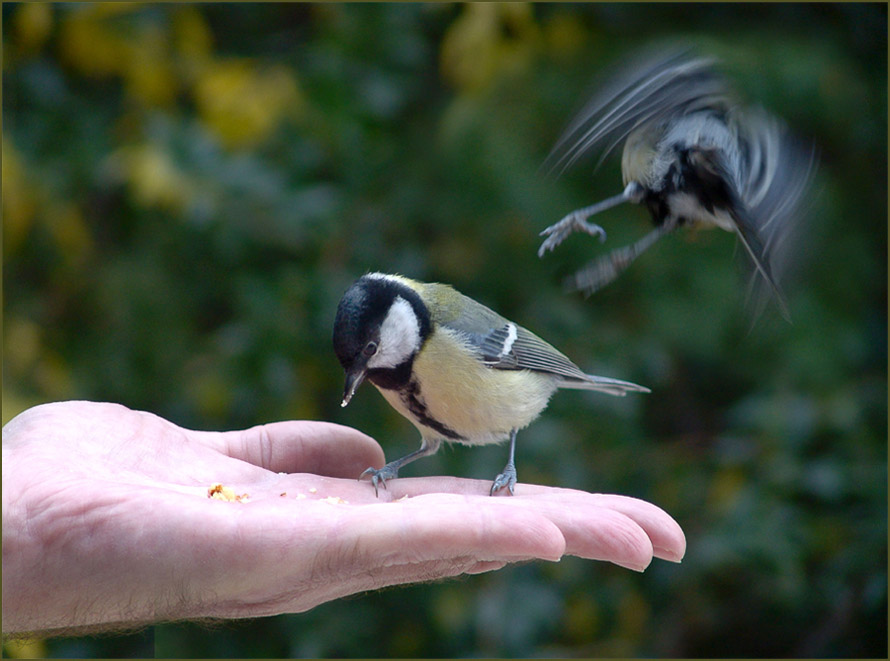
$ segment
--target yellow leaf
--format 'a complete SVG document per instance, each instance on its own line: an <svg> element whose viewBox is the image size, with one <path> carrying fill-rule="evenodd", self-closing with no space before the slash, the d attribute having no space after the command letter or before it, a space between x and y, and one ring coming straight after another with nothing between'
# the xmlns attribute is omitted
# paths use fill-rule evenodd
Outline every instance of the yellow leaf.
<svg viewBox="0 0 890 661"><path fill-rule="evenodd" d="M167 35L154 25L142 29L132 44L131 55L124 72L128 94L137 101L148 106L170 106L175 99L177 88L177 80L174 72Z"/></svg>
<svg viewBox="0 0 890 661"><path fill-rule="evenodd" d="M271 67L263 70L247 59L218 61L207 68L200 77L194 90L196 103L203 121L219 136L223 143L230 147L244 147L254 145L265 139L284 117L298 112L302 104L302 98L293 73L284 66Z"/></svg>
<svg viewBox="0 0 890 661"><path fill-rule="evenodd" d="M15 381L24 377L26 373L35 363L40 355L42 342L40 326L25 317L18 316L6 319L4 338L4 369L8 371Z"/></svg>
<svg viewBox="0 0 890 661"><path fill-rule="evenodd" d="M92 237L79 208L73 202L64 202L57 205L49 211L49 222L52 235L60 252L67 263L82 263L91 253L93 246Z"/></svg>
<svg viewBox="0 0 890 661"><path fill-rule="evenodd" d="M49 401L47 398L36 398L30 395L24 395L16 390L16 387L7 383L5 379L4 380L2 391L2 407L2 419L0 419L0 423L4 426L15 417L30 408ZM38 652L33 656L28 656L24 651L16 658L38 658L46 655ZM4 646L4 653L8 656L13 657L13 653L9 651L8 644L9 640ZM40 641L19 641L22 643L32 642L36 643Z"/></svg>
<svg viewBox="0 0 890 661"><path fill-rule="evenodd" d="M587 37L583 26L575 15L570 15L564 12L560 12L553 15L546 25L544 31L548 50L558 57L567 57L577 53L584 43Z"/></svg>
<svg viewBox="0 0 890 661"><path fill-rule="evenodd" d="M123 73L131 59L131 45L127 38L117 32L113 26L103 18L113 11L103 5L119 3L103 3L94 5L87 5L69 14L62 23L59 43L61 59L86 75L98 78L108 77Z"/></svg>
<svg viewBox="0 0 890 661"><path fill-rule="evenodd" d="M37 639L11 639L3 643L3 652L5 657L12 658L21 658L25 659L46 658L47 654L46 644L43 640Z"/></svg>
<svg viewBox="0 0 890 661"><path fill-rule="evenodd" d="M173 16L173 37L174 49L182 61L186 77L190 79L197 75L202 68L209 64L212 56L213 41L211 32L202 14L193 6L179 7Z"/></svg>
<svg viewBox="0 0 890 661"><path fill-rule="evenodd" d="M127 183L138 203L151 207L158 207L176 213L182 212L192 195L193 184L176 166L169 155L156 144L130 146L122 148L110 156L106 165L107 170Z"/></svg>
<svg viewBox="0 0 890 661"><path fill-rule="evenodd" d="M18 154L4 134L2 142L2 164L0 164L2 184L3 248L5 258L14 254L32 226L37 206L34 190L27 183L27 176Z"/></svg>
<svg viewBox="0 0 890 661"><path fill-rule="evenodd" d="M458 88L475 89L482 87L490 80L495 69L495 55L497 48L494 34L497 29L496 6L491 3L472 3L464 6L462 13L449 28L443 39L440 57L440 64L443 76Z"/></svg>
<svg viewBox="0 0 890 661"><path fill-rule="evenodd" d="M526 3L469 3L464 6L462 14L457 18L445 34L440 55L440 64L443 76L457 87L465 91L475 91L485 88L501 73L524 68L528 63L540 40L539 30L534 21L531 5Z"/></svg>
<svg viewBox="0 0 890 661"><path fill-rule="evenodd" d="M14 24L15 41L18 48L22 53L31 54L38 52L43 46L52 28L52 4L43 2L31 2L20 4L13 18Z"/></svg>

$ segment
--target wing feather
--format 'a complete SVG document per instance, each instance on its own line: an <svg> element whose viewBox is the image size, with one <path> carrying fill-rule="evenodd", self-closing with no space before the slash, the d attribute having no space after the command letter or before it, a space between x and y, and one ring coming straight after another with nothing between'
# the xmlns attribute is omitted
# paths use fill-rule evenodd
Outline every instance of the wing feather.
<svg viewBox="0 0 890 661"><path fill-rule="evenodd" d="M763 275L762 279L753 278L752 282L766 283L767 287L757 292L757 307L761 308L771 289L784 317L789 318L787 307L777 284L788 269L796 254L800 252L801 228L817 158L814 147L808 148L791 133L784 124L761 109L756 109L735 118L740 136L739 144L743 146L741 171L743 175L740 194L746 207L734 220L742 243L754 262L754 275Z"/></svg>
<svg viewBox="0 0 890 661"><path fill-rule="evenodd" d="M479 302L461 294L448 285L436 283L425 283L417 285L424 288L424 299L437 323L462 337L481 363L492 369L511 370L521 370L526 369L553 375L558 378L557 385L564 388L589 389L615 395L623 395L630 391L649 392L649 389L626 381L586 374L566 356L551 345L530 331L510 321Z"/></svg>
<svg viewBox="0 0 890 661"><path fill-rule="evenodd" d="M613 73L610 79L576 116L559 139L544 164L548 170L562 172L600 143L609 143L602 151L599 163L632 131L643 124L663 121L676 114L693 112L698 109L728 106L729 91L724 79L717 71L711 58L690 58L690 49L674 48L649 51Z"/></svg>
<svg viewBox="0 0 890 661"><path fill-rule="evenodd" d="M432 296L428 304L435 308L434 315L440 325L460 335L474 352L478 360L490 368L505 370L530 370L558 376L558 387L595 390L614 395L623 395L630 391L649 392L647 388L629 382L586 374L566 356L551 345L530 331L508 320L480 303L449 288L446 296ZM448 287L439 284L427 287Z"/></svg>

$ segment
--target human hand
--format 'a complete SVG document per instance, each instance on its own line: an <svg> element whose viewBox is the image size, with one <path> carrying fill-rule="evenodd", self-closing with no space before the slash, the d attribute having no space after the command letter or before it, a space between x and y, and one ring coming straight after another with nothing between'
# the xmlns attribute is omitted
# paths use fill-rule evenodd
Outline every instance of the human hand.
<svg viewBox="0 0 890 661"><path fill-rule="evenodd" d="M492 570L513 562L537 559L556 561L565 554L610 562L642 572L654 556L678 562L685 552L685 537L676 522L656 506L631 498L518 483L514 497L489 497L487 481L443 477L401 478L389 482L377 499L370 484L355 479L365 467L384 465L383 453L376 441L354 429L326 422L296 421L272 423L242 431L204 432L183 429L155 415L108 403L64 402L33 407L3 427L3 623L5 633L122 627L174 619L253 617L303 611L338 597L387 586ZM208 487L219 482L248 499L229 503L208 497Z"/></svg>

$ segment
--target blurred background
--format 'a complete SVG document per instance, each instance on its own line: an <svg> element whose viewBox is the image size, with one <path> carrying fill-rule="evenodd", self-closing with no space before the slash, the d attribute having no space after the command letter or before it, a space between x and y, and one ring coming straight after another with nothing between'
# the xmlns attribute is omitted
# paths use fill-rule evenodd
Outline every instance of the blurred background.
<svg viewBox="0 0 890 661"><path fill-rule="evenodd" d="M354 596L300 614L240 622L160 625L136 634L6 643L7 656L316 657L612 656L887 657L887 10L884 4L200 4L2 4L3 423L37 403L77 398L120 402L195 429L226 430L282 419L322 419L353 425L380 440L390 460L418 447L417 431L369 387L341 410L342 373L329 344L335 307L347 285L369 269L447 282L552 341L586 370L646 384L653 394L619 400L576 391L557 394L545 415L518 437L517 462L520 480L644 498L671 512L687 533L688 553L680 566L656 560L644 574L574 558L509 567L493 573ZM680 233L663 240L610 286L589 299L563 291L561 280L595 256L643 235L650 227L646 210L628 204L597 217L610 235L605 245L580 234L540 260L538 232L570 211L621 191L619 159L583 162L556 180L538 167L604 67L664 37L687 41L724 60L743 98L764 105L817 145L821 161L796 278L786 284L793 324L784 323L773 304L751 329L741 274L745 256L727 232ZM504 464L506 449L451 447L406 469L406 475L450 474L490 480Z"/></svg>

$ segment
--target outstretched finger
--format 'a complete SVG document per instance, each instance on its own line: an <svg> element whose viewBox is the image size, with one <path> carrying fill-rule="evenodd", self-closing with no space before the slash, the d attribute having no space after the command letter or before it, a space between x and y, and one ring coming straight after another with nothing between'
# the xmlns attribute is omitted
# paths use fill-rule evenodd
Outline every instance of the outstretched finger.
<svg viewBox="0 0 890 661"><path fill-rule="evenodd" d="M520 483L516 485L515 496L497 498L518 507L532 507L555 522L566 536L569 554L595 559L609 560L621 565L640 570L649 564L652 556L678 563L685 554L686 542L684 534L678 523L660 507L639 499L625 496L602 494L593 494L577 490ZM479 495L487 494L490 483L485 481L446 477L412 479L404 478L392 482L392 487L385 497L393 499L415 496L433 491Z"/></svg>
<svg viewBox="0 0 890 661"><path fill-rule="evenodd" d="M686 539L682 529L676 521L662 509L651 503L639 499L626 496L606 494L591 494L600 504L627 516L636 522L646 533L652 542L655 557L674 562L679 562L683 559L686 549Z"/></svg>

